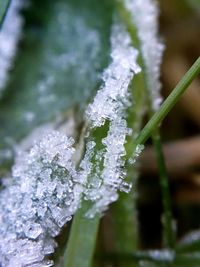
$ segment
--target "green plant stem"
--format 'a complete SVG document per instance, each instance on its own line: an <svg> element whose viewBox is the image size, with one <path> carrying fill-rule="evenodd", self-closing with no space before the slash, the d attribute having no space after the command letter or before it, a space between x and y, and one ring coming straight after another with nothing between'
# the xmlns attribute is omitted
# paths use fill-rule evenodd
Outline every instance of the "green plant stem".
<svg viewBox="0 0 200 267"><path fill-rule="evenodd" d="M74 217L73 224L71 231L66 254L65 255L65 261L64 267L89 267L93 253L100 217L96 217L93 219L86 219L84 216L87 206L83 200L82 208L78 211ZM191 83L198 75L200 72L200 59L199 57L189 70L177 85L172 92L164 102L160 108L153 116L140 133L136 139L135 146L142 144L151 136L153 132L159 125L168 113L174 106L184 92Z"/></svg>
<svg viewBox="0 0 200 267"><path fill-rule="evenodd" d="M183 77L161 106L159 110L155 113L142 130L138 136L135 141L135 145L138 146L136 145L144 144L149 137L150 137L153 132L160 124L167 115L169 112L175 105L180 98L181 96L192 82L200 73L200 57L199 57L188 71Z"/></svg>
<svg viewBox="0 0 200 267"><path fill-rule="evenodd" d="M63 266L66 267L87 267L91 266L92 257L94 252L96 240L100 218L97 215L94 219L89 219L85 217L85 213L87 212L89 207L87 202L83 201L82 207L79 209L74 217L72 227L70 231L70 236L68 242L67 250L65 251L64 258L64 262Z"/></svg>
<svg viewBox="0 0 200 267"><path fill-rule="evenodd" d="M155 133L152 136L153 143L155 150L158 167L160 176L160 182L162 198L163 209L162 222L163 226L163 230L164 246L171 249L174 249L175 245L175 237L174 233L173 220L171 208L171 202L169 186L167 173L162 147L159 129L157 129Z"/></svg>
<svg viewBox="0 0 200 267"><path fill-rule="evenodd" d="M0 0L0 29L1 31L1 26L7 10L10 2L10 0Z"/></svg>

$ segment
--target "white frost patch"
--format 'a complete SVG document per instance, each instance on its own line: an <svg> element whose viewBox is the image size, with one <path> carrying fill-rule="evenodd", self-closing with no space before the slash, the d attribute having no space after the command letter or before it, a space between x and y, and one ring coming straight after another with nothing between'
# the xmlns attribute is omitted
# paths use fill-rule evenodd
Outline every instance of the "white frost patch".
<svg viewBox="0 0 200 267"><path fill-rule="evenodd" d="M21 36L21 31L23 23L23 21L22 17L19 13L20 10L24 4L24 0L12 0L11 2L7 13L1 29L0 30L0 67L1 65L0 74L0 92L3 90L8 78L8 71L11 69L14 56L15 56L17 48L17 44Z"/></svg>
<svg viewBox="0 0 200 267"><path fill-rule="evenodd" d="M2 267L21 266L52 266L52 262L45 261L45 256L53 253L56 245L53 238L58 235L64 224L69 221L79 206L81 194L84 189L78 177L71 159L74 153L73 140L57 132L53 132L46 134L41 141L36 143L32 148L29 153L25 152L21 153L16 160L12 173L11 184L1 191L0 198L0 262Z"/></svg>
<svg viewBox="0 0 200 267"><path fill-rule="evenodd" d="M140 38L141 44L142 52L146 69L147 80L151 95L152 109L157 110L158 109L162 100L160 93L160 89L161 85L159 80L160 72L160 67L164 46L158 38L158 21L157 23L158 11L156 1L152 0L125 0L125 3L128 9L131 13L133 21L136 26L138 30L139 40Z"/></svg>
<svg viewBox="0 0 200 267"><path fill-rule="evenodd" d="M104 82L94 99L94 103L90 104L87 113L88 120L92 122L92 126L94 127L103 125L106 119L111 121L117 118L124 108L129 103L128 92L128 87L130 82L133 77L134 73L138 73L141 70L136 61L138 55L138 51L131 46L131 41L130 37L121 24L115 24L112 29L111 44L111 55L112 61L108 68L104 72L102 78Z"/></svg>
<svg viewBox="0 0 200 267"><path fill-rule="evenodd" d="M107 209L108 205L112 202L117 200L118 196L117 190L129 192L131 187L131 186L124 181L126 173L124 169L126 151L124 146L126 142L127 135L130 134L130 130L127 126L126 117L126 110L130 104L129 97L129 85L134 75L140 71L140 68L136 62L138 51L131 46L131 40L129 35L121 24L114 24L111 37L111 58L112 60L110 64L103 74L103 84L97 94L92 104L90 104L86 114L90 125L93 128L103 126L106 120L109 122L109 130L107 136L101 141L104 148L100 151L96 151L95 142L93 142L93 147L86 148L86 156L82 163L83 172L87 178L89 176L88 188L85 192L85 199L90 200L94 203L91 209L87 214L88 217L94 217L96 213L100 213ZM92 157L94 153L96 157Z"/></svg>
<svg viewBox="0 0 200 267"><path fill-rule="evenodd" d="M93 204L86 215L91 218L97 213L105 211L110 203L117 200L119 190L129 193L131 186L123 180L126 176L125 161L126 151L125 147L126 139L132 132L127 126L126 111L130 104L128 88L133 76L141 70L136 61L138 52L132 47L129 35L122 25L114 24L111 37L111 63L103 74L103 84L86 113L88 123L93 130L97 127L103 126L107 120L109 129L106 137L101 140L95 137L86 144L86 153L77 171L73 162L74 151L72 139L52 130L48 133L27 152L19 153L12 171L12 179L5 179L4 188L0 194L0 263L2 267L21 266L30 266L35 267L46 266L52 266L52 262L47 261L45 257L54 252L55 246L54 237L58 235L64 224L69 221L80 205L82 196ZM142 148L137 148L135 155L137 156ZM28 114L28 119L32 119L32 114Z"/></svg>

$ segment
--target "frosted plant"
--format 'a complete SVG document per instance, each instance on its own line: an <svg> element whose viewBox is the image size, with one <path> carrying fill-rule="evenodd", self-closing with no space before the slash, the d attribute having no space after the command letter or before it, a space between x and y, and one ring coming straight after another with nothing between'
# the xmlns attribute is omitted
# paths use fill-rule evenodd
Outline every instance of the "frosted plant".
<svg viewBox="0 0 200 267"><path fill-rule="evenodd" d="M83 189L82 182L78 178L72 162L72 157L74 153L73 140L57 132L53 132L45 136L41 141L35 144L29 153L22 152L18 157L12 171L12 179L6 179L7 186L2 191L0 195L0 260L1 266L5 267L14 266L18 267L27 266L52 266L52 261L45 261L45 256L53 253L56 245L53 238L59 234L61 227L68 221L69 221L79 206L81 193Z"/></svg>
<svg viewBox="0 0 200 267"><path fill-rule="evenodd" d="M16 53L17 45L21 35L21 31L23 23L23 19L19 13L20 8L21 9L24 4L24 0L12 0L11 2L7 13L1 29L0 30L0 64L1 68L0 73L0 94L3 89L7 81L8 76L8 72L12 66L13 59Z"/></svg>
<svg viewBox="0 0 200 267"><path fill-rule="evenodd" d="M52 266L52 262L45 257L54 252L56 245L54 237L58 235L64 224L69 221L80 205L82 197L92 202L91 209L87 211L87 216L91 217L106 210L109 204L118 199L118 190L129 192L131 186L124 181L126 173L124 169L126 152L125 148L126 138L132 131L127 127L126 116L126 111L130 104L129 97L129 85L134 76L140 69L136 62L138 52L132 47L130 38L123 26L116 23L112 27L111 44L111 63L103 74L103 83L94 100L89 106L86 113L86 118L91 132L100 127L105 127L105 121L109 123L106 137L101 140L89 140L86 145L86 153L77 171L72 159L75 149L72 147L74 140L54 131L45 135L43 139L35 144L29 152L20 152L12 170L12 179L4 179L4 188L0 194L0 262L3 267L16 266ZM98 142L101 144L100 149Z"/></svg>
<svg viewBox="0 0 200 267"><path fill-rule="evenodd" d="M91 121L91 127L99 127L104 124L106 120L112 121L122 114L128 105L129 101L129 97L128 86L134 75L134 73L137 73L141 70L136 61L138 53L138 51L131 46L131 40L129 34L125 30L124 26L118 24L114 24L112 29L111 44L111 57L112 61L108 68L104 71L102 79L103 79L103 84L94 99L93 103L89 105L87 112L87 116L89 121Z"/></svg>
<svg viewBox="0 0 200 267"><path fill-rule="evenodd" d="M93 217L96 213L100 213L106 209L110 203L117 200L118 197L117 190L129 191L130 187L127 183L123 181L126 173L123 169L125 162L126 151L124 146L126 142L126 137L132 131L127 127L126 116L126 110L130 104L128 91L129 85L135 74L139 72L140 68L136 61L138 53L131 45L131 38L122 25L115 23L112 28L111 41L111 58L112 60L110 64L103 74L103 84L94 99L93 103L89 105L88 109L86 113L91 128L99 127L104 125L107 120L109 123L109 129L106 137L102 141L102 149L99 151L95 148L96 144L94 140L86 150L86 156L81 165L85 176L89 177L88 188L85 192L85 199L93 201L94 204L87 214L89 217Z"/></svg>
<svg viewBox="0 0 200 267"><path fill-rule="evenodd" d="M158 25L157 21L158 11L157 5L154 0L125 0L125 3L128 9L131 13L133 21L137 28L139 37L141 44L141 48L144 60L145 68L146 73L147 77L148 86L150 90L151 97L151 101L153 110L157 110L162 100L160 93L160 84L159 80L160 72L160 68L162 53L164 49L164 45L160 41L157 36L158 36Z"/></svg>

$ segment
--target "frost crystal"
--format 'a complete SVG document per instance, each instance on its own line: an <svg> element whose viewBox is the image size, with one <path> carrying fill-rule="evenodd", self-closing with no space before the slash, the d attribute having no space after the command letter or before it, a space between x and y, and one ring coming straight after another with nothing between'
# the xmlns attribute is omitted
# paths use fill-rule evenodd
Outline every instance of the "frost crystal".
<svg viewBox="0 0 200 267"><path fill-rule="evenodd" d="M0 64L1 68L0 73L0 93L4 87L7 81L7 74L10 69L12 66L12 62L16 52L17 43L20 38L21 34L21 29L23 24L23 20L20 14L19 15L19 10L21 9L24 4L24 0L12 0L7 13L1 29L0 30Z"/></svg>
<svg viewBox="0 0 200 267"><path fill-rule="evenodd" d="M129 102L128 95L128 87L130 82L133 77L134 73L140 72L140 68L136 62L138 51L131 46L131 42L130 38L128 34L125 30L122 25L116 24L112 28L111 45L111 55L112 61L108 68L104 71L102 79L104 83L100 89L95 97L94 102L90 104L87 112L88 119L92 122L92 126L94 127L103 125L106 119L111 121L117 118L121 114L124 109L124 106L127 106Z"/></svg>
<svg viewBox="0 0 200 267"><path fill-rule="evenodd" d="M112 60L110 64L103 74L103 84L94 99L93 103L89 105L87 112L87 118L92 128L103 126L105 121L109 121L109 128L107 136L102 141L103 149L100 151L95 151L95 144L93 141L93 146L86 150L86 156L83 162L85 175L89 177L88 190L85 191L85 198L94 202L94 204L87 214L88 217L93 217L96 213L100 213L105 210L110 203L117 200L118 197L117 190L128 191L130 190L130 185L123 181L126 173L123 169L125 162L124 156L126 155L126 151L124 145L126 142L126 137L130 132L127 126L126 117L126 110L129 105L129 96L128 87L135 73L137 73L141 70L136 61L138 53L131 45L131 41L129 36L122 25L114 24L111 37L111 58ZM96 166L92 166L91 162L95 162ZM95 157L91 158L93 153L95 153Z"/></svg>
<svg viewBox="0 0 200 267"><path fill-rule="evenodd" d="M141 44L142 51L146 70L148 84L150 91L151 95L152 109L157 110L162 100L160 93L160 86L159 78L161 59L164 48L164 46L159 40L157 36L158 34L158 27L157 22L158 10L157 5L154 0L145 0L145 4L143 0L126 0L125 2L128 9L131 13L134 23L138 29L138 33Z"/></svg>
<svg viewBox="0 0 200 267"><path fill-rule="evenodd" d="M11 184L1 191L0 198L0 262L2 267L17 266L52 266L52 262L46 261L45 256L54 252L55 244L53 238L59 234L61 227L68 221L69 221L79 206L80 198L83 188L81 182L77 179L77 175L72 160L74 148L72 148L73 140L57 132L51 132L51 134L47 134L41 141L35 144L28 154L24 152L19 155L13 168Z"/></svg>

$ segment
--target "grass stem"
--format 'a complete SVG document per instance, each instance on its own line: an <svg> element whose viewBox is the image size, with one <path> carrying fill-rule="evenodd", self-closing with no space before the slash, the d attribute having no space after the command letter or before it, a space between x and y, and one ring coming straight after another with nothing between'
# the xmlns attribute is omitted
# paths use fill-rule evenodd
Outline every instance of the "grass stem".
<svg viewBox="0 0 200 267"><path fill-rule="evenodd" d="M156 128L159 127L164 118L166 117L169 112L175 105L180 98L181 96L192 82L200 73L200 56L194 63L192 66L183 77L179 82L174 89L163 103L160 108L152 117L144 127L141 131L137 138L136 137L135 145L144 144L146 141L151 135Z"/></svg>

